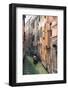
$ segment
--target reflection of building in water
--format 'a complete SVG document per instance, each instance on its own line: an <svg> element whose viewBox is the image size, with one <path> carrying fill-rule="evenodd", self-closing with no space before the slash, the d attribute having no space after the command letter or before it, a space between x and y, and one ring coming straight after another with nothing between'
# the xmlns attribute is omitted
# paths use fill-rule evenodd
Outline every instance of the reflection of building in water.
<svg viewBox="0 0 68 90"><path fill-rule="evenodd" d="M57 71L57 17L55 16L31 16L29 20L25 23L25 31L24 35L25 37L24 41L25 40L23 44L25 44L25 51L24 51L26 54L33 55L35 54L36 55L40 58L42 63L49 73L56 73Z"/></svg>

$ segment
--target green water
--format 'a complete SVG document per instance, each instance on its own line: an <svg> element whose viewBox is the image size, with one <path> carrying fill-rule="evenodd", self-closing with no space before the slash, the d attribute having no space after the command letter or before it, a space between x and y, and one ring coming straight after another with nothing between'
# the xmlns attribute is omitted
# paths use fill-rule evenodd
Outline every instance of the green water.
<svg viewBox="0 0 68 90"><path fill-rule="evenodd" d="M24 76L26 73L27 75L32 74L47 74L47 72L41 63L39 62L36 64L33 63L33 58L29 56L28 55L24 63L23 68L23 72Z"/></svg>

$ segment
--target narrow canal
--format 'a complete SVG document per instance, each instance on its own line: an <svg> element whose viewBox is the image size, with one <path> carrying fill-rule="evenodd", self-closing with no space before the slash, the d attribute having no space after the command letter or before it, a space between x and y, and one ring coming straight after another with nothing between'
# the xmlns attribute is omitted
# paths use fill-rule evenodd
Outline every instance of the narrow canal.
<svg viewBox="0 0 68 90"><path fill-rule="evenodd" d="M43 66L39 60L37 64L34 64L34 61L32 57L31 56L27 56L25 60L24 59L23 69L23 73L24 75L35 74L47 74L48 73Z"/></svg>

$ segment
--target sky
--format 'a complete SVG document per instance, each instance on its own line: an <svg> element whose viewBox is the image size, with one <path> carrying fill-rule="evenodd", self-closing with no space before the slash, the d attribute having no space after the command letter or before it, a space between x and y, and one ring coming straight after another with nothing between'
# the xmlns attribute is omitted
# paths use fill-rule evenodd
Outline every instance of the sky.
<svg viewBox="0 0 68 90"><path fill-rule="evenodd" d="M26 15L25 22L25 23L32 17L30 15Z"/></svg>

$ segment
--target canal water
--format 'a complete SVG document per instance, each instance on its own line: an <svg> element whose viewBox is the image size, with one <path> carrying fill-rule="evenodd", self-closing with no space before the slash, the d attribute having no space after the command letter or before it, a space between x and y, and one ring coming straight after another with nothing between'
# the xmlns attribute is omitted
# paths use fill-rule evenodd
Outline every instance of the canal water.
<svg viewBox="0 0 68 90"><path fill-rule="evenodd" d="M23 73L24 75L35 74L47 74L48 73L43 66L39 60L37 64L32 63L34 62L34 61L32 57L31 56L27 56L25 60L24 59L23 69Z"/></svg>

